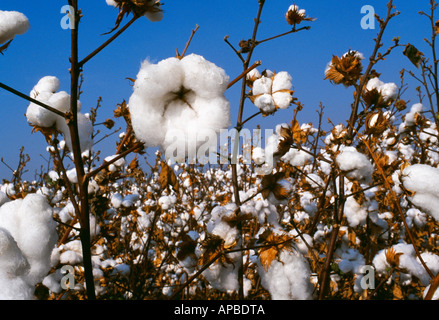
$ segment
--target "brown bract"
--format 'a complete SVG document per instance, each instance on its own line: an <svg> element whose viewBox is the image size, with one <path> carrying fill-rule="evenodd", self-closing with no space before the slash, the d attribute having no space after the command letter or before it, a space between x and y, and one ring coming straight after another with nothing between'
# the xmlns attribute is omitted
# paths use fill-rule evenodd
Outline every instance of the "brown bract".
<svg viewBox="0 0 439 320"><path fill-rule="evenodd" d="M109 33L113 31L118 28L123 19L125 15L132 13L134 17L140 17L144 15L148 12L153 13L162 12L160 1L152 0L114 0L117 5L118 10L119 8L119 13L116 20L115 26Z"/></svg>
<svg viewBox="0 0 439 320"><path fill-rule="evenodd" d="M356 55L358 54L354 51L350 51L342 57L333 56L330 65L325 73L325 80L327 79L336 84L342 84L347 87L350 86L355 85L360 77L363 69L361 62L361 58Z"/></svg>
<svg viewBox="0 0 439 320"><path fill-rule="evenodd" d="M279 182L284 179L286 173L282 172L277 172L277 173L266 175L262 178L261 185L262 189L261 193L264 199L267 199L271 192L276 199L280 201L288 199L290 195L290 191L287 189Z"/></svg>
<svg viewBox="0 0 439 320"><path fill-rule="evenodd" d="M306 15L300 11L296 5L293 10L288 10L286 14L286 18L287 22L291 25L299 24L303 21L314 21L317 19L313 18L304 16Z"/></svg>
<svg viewBox="0 0 439 320"><path fill-rule="evenodd" d="M293 240L289 235L285 234L276 234L272 232L269 228L259 236L258 242L260 242L266 247L259 249L259 254L260 260L265 271L269 271L268 270L271 264L274 259L278 259L280 253L284 250L292 250L292 245L291 241Z"/></svg>

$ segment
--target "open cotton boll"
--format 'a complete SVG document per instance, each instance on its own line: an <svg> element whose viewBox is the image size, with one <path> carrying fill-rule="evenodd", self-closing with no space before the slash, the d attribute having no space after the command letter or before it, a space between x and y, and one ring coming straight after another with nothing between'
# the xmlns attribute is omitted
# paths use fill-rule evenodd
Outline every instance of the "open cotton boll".
<svg viewBox="0 0 439 320"><path fill-rule="evenodd" d="M272 261L267 271L266 272L258 258L258 268L261 279L262 286L268 290L273 300L307 300L312 299L312 295L313 287L310 280L311 271L308 263L301 253L297 249L291 250L284 250L279 254L279 258Z"/></svg>
<svg viewBox="0 0 439 320"><path fill-rule="evenodd" d="M376 254L371 263L375 266L376 271L381 274L386 272L390 266L386 258L386 251L392 249L397 253L402 253L399 257L399 266L401 269L406 271L408 275L413 276L420 280L422 285L426 285L430 282L430 277L422 265L417 259L415 251L411 244L400 243L395 245L390 248L381 250ZM411 283L411 281L407 281L402 284L407 284Z"/></svg>
<svg viewBox="0 0 439 320"><path fill-rule="evenodd" d="M55 123L56 115L52 112L32 102L31 102L28 107L26 112L26 116L28 123L32 125L36 125L42 127L51 127ZM42 91L34 98L37 100L44 103L48 104L48 102L53 93Z"/></svg>
<svg viewBox="0 0 439 320"><path fill-rule="evenodd" d="M92 133L93 135L93 125L89 118L82 113L78 113L77 116L78 129L80 145L81 153L91 149L93 144ZM70 151L72 151L72 145L69 127L68 126L64 118L57 116L56 122L56 126L58 130L62 132L63 136L64 136L65 142Z"/></svg>
<svg viewBox="0 0 439 320"><path fill-rule="evenodd" d="M223 69L217 66L200 55L192 54L184 57L181 61L181 65L184 76L183 86L187 89L193 90L197 96L209 99L223 95L227 88L229 82L229 78Z"/></svg>
<svg viewBox="0 0 439 320"><path fill-rule="evenodd" d="M254 103L256 107L260 109L262 112L267 113L271 113L276 110L275 102L272 95L268 94L263 94L261 95L255 99Z"/></svg>
<svg viewBox="0 0 439 320"><path fill-rule="evenodd" d="M369 183L371 182L374 169L372 164L367 157L363 154L359 152L353 147L348 147L344 146L341 150L340 154L336 157L336 162L339 167L346 175L349 178L357 180L360 182Z"/></svg>
<svg viewBox="0 0 439 320"><path fill-rule="evenodd" d="M236 252L234 253L227 254L227 258L231 259L234 262L229 264L224 265L220 263L213 264L202 273L205 278L213 288L224 292L229 291L236 291L239 289L238 274L240 254Z"/></svg>
<svg viewBox="0 0 439 320"><path fill-rule="evenodd" d="M113 0L106 0L107 5L115 7L117 7L117 3Z"/></svg>
<svg viewBox="0 0 439 320"><path fill-rule="evenodd" d="M4 11L0 10L0 45L8 41L13 39L17 35L24 34L28 30L30 25L27 17L23 13L15 11Z"/></svg>
<svg viewBox="0 0 439 320"><path fill-rule="evenodd" d="M439 221L439 169L425 164L415 164L404 169L402 173L401 180L405 189L415 193L408 198L413 204L432 216L437 221Z"/></svg>
<svg viewBox="0 0 439 320"><path fill-rule="evenodd" d="M266 77L262 77L253 82L252 94L256 96L257 95L267 94L271 94L272 92L272 88L273 82L271 78Z"/></svg>
<svg viewBox="0 0 439 320"><path fill-rule="evenodd" d="M385 101L389 100L390 99L394 99L397 97L398 89L397 85L394 83L385 83L382 81L377 77L376 77L369 80L365 88L369 91L376 89L382 96Z"/></svg>
<svg viewBox="0 0 439 320"><path fill-rule="evenodd" d="M283 90L290 90L292 86L292 79L291 75L287 72L286 71L282 71L282 72L277 73L274 77L272 85L272 92L275 92Z"/></svg>
<svg viewBox="0 0 439 320"><path fill-rule="evenodd" d="M52 209L44 196L37 194L29 194L23 199L18 199L7 203L0 208L0 227L7 229L14 238L30 265L29 273L25 275L27 283L34 285L43 279L50 269L50 261L51 253L56 243L57 238L56 225L53 219L52 213Z"/></svg>
<svg viewBox="0 0 439 320"><path fill-rule="evenodd" d="M344 207L344 214L346 217L350 227L356 227L359 225L364 225L366 221L368 214L367 208L364 207L357 203L357 202L354 197L348 197L346 200Z"/></svg>
<svg viewBox="0 0 439 320"><path fill-rule="evenodd" d="M211 234L218 236L224 240L224 245L229 246L235 244L239 239L239 234L237 228L230 226L225 219L234 215L236 207L233 203L225 206L218 206L214 208L211 213L211 217L207 225L207 231Z"/></svg>
<svg viewBox="0 0 439 320"><path fill-rule="evenodd" d="M138 139L144 142L146 146L161 146L165 151L165 157L179 161L184 160L188 155L190 150L195 151L208 140L209 144L216 144L217 135L221 129L227 128L230 124L230 104L224 95L229 79L223 70L200 56L192 54L181 59L171 58L163 60L156 64L152 64L147 61L143 63L135 81L134 90L128 104L130 111L134 131ZM177 151L178 155L173 154Z"/></svg>
<svg viewBox="0 0 439 320"><path fill-rule="evenodd" d="M0 207L5 203L10 201L10 200L6 194L7 193L5 193L2 191L0 191Z"/></svg>
<svg viewBox="0 0 439 320"><path fill-rule="evenodd" d="M10 277L26 275L29 271L30 267L29 263L18 246L15 240L8 230L0 227L0 274L7 275ZM0 284L0 292L2 288L3 289Z"/></svg>
<svg viewBox="0 0 439 320"><path fill-rule="evenodd" d="M54 76L46 76L42 78L41 78L36 85L35 85L30 93L30 97L33 98L37 98L38 95L44 92L50 93L54 93L58 91L60 87L60 82L58 78Z"/></svg>

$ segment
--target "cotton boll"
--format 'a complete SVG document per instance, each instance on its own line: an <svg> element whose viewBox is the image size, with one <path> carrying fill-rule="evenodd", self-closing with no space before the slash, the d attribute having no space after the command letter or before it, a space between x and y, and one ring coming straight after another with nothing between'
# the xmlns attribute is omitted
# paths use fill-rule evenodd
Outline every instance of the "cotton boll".
<svg viewBox="0 0 439 320"><path fill-rule="evenodd" d="M431 215L435 220L439 221L439 169L425 164L415 164L404 169L401 178L404 188L415 193L409 197L410 201L415 205L423 209L427 213Z"/></svg>
<svg viewBox="0 0 439 320"><path fill-rule="evenodd" d="M209 146L213 143L219 130L226 128L230 125L230 104L224 95L228 82L228 78L223 70L200 56L192 54L181 59L171 58L163 60L156 64L144 62L138 74L133 93L129 101L129 107L134 131L138 139L144 142L146 146L161 146L165 151L165 155L168 159L182 161L187 157L196 155L198 147L205 146L205 136L209 141Z"/></svg>
<svg viewBox="0 0 439 320"><path fill-rule="evenodd" d="M52 112L32 102L31 102L28 107L26 112L26 116L28 123L42 127L50 127L54 124L56 119L56 115ZM37 95L35 99L46 104L47 104L50 98L53 94L49 92L43 91Z"/></svg>
<svg viewBox="0 0 439 320"><path fill-rule="evenodd" d="M254 96L266 94L271 94L272 92L272 88L273 82L271 78L265 77L261 77L261 78L256 80L253 84L252 93Z"/></svg>
<svg viewBox="0 0 439 320"><path fill-rule="evenodd" d="M51 253L57 241L56 223L53 219L52 209L49 205L45 197L35 194L29 194L24 198L18 214L20 221L20 233L16 238L23 253L27 258L31 266L31 268L27 278L30 283L35 284L42 280L50 269L50 261ZM30 223L33 228L27 228Z"/></svg>
<svg viewBox="0 0 439 320"><path fill-rule="evenodd" d="M166 132L166 127L162 111L156 110L155 106L160 106L164 109L163 101L156 100L144 101L136 92L130 97L129 104L130 113L134 115L131 119L132 121L133 129L137 136L146 146L153 147L160 145L164 140Z"/></svg>
<svg viewBox="0 0 439 320"><path fill-rule="evenodd" d="M293 166L304 166L307 162L311 161L313 157L309 153L302 151L304 150L299 150L295 148L290 148L290 149L281 159L282 161L290 163Z"/></svg>
<svg viewBox="0 0 439 320"><path fill-rule="evenodd" d="M5 193L2 191L0 191L0 207L5 203L10 201L10 200L6 194L7 193Z"/></svg>
<svg viewBox="0 0 439 320"><path fill-rule="evenodd" d="M0 45L8 41L13 39L17 35L24 34L28 30L30 25L27 17L22 13L15 11L4 11L0 10Z"/></svg>
<svg viewBox="0 0 439 320"><path fill-rule="evenodd" d="M172 98L172 93L178 93L181 89L184 73L179 59L173 57L161 61L157 64L153 64L147 60L142 63L135 82L134 85L134 93L139 95L148 100L156 100L154 99L166 100L166 97Z"/></svg>
<svg viewBox="0 0 439 320"><path fill-rule="evenodd" d="M362 207L361 205L357 203L354 197L348 197L346 200L344 207L344 214L348 220L349 226L354 227L365 224L368 213L367 208Z"/></svg>
<svg viewBox="0 0 439 320"><path fill-rule="evenodd" d="M267 113L271 113L275 111L276 109L275 102L272 95L268 94L263 94L261 95L255 99L254 103L256 107L260 109L262 112Z"/></svg>
<svg viewBox="0 0 439 320"><path fill-rule="evenodd" d="M123 196L119 193L116 193L112 195L110 200L111 204L114 208L120 208L122 204L123 200Z"/></svg>
<svg viewBox="0 0 439 320"><path fill-rule="evenodd" d="M265 161L265 150L260 147L254 147L252 151L252 158L255 162L258 165L263 164Z"/></svg>
<svg viewBox="0 0 439 320"><path fill-rule="evenodd" d="M35 99L36 98L41 94L45 92L53 94L59 90L60 86L60 82L58 78L54 76L45 76L39 80L30 93L30 97Z"/></svg>
<svg viewBox="0 0 439 320"><path fill-rule="evenodd" d="M398 88L396 84L394 83L385 83L380 89L380 91L383 96L385 100L394 99L396 99L398 92Z"/></svg>
<svg viewBox="0 0 439 320"><path fill-rule="evenodd" d="M29 263L18 246L15 240L8 230L0 227L0 275L6 275L9 277L21 276L27 274L29 271L30 267ZM1 292L3 288L0 287Z"/></svg>
<svg viewBox="0 0 439 320"><path fill-rule="evenodd" d="M355 179L361 182L370 183L372 179L372 175L374 170L373 166L369 160L364 154L360 153L353 147L344 147L339 154L336 159L337 164L341 170L345 173L348 178Z"/></svg>
<svg viewBox="0 0 439 320"><path fill-rule="evenodd" d="M50 260L51 254L57 239L56 224L53 220L52 214L52 210L45 197L37 194L28 194L25 198L12 201L5 204L0 208L0 227L7 229L13 237L30 265L30 271L25 275L25 279L29 284L34 285L43 279L50 269Z"/></svg>
<svg viewBox="0 0 439 320"><path fill-rule="evenodd" d="M272 91L273 93L278 91L285 90L290 90L292 86L292 77L290 76L288 72L283 71L276 74L273 80L272 87Z"/></svg>
<svg viewBox="0 0 439 320"><path fill-rule="evenodd" d="M294 249L292 250L284 250L280 253L279 258L272 261L267 271L266 272L258 259L258 268L261 279L262 286L268 290L273 300L308 300L312 298L313 287L310 280L311 271L308 263L301 253Z"/></svg>
<svg viewBox="0 0 439 320"><path fill-rule="evenodd" d="M277 107L278 107L281 109L287 109L291 103L292 101L292 97L290 92L274 92L272 95L274 101Z"/></svg>
<svg viewBox="0 0 439 320"><path fill-rule="evenodd" d="M79 138L81 153L91 149L93 144L92 136L93 130L93 125L89 118L81 113L77 113L77 122L78 128ZM60 117L57 117L56 124L58 130L62 132L66 143L70 151L73 150L70 133L70 130L64 118Z"/></svg>
<svg viewBox="0 0 439 320"><path fill-rule="evenodd" d="M229 78L223 69L208 61L201 56L195 54L191 54L184 57L181 61L181 66L184 73L184 78L183 85L185 88L193 90L198 96L209 99L224 94L227 88L229 82Z"/></svg>
<svg viewBox="0 0 439 320"><path fill-rule="evenodd" d="M224 292L229 291L237 291L239 287L238 276L238 270L239 264L238 260L240 256L239 257L239 253L231 253L226 256L234 261L234 264L223 265L219 263L212 265L208 268L202 273L205 278L210 284L214 288Z"/></svg>
<svg viewBox="0 0 439 320"><path fill-rule="evenodd" d="M107 5L115 7L117 7L117 3L113 0L106 0Z"/></svg>

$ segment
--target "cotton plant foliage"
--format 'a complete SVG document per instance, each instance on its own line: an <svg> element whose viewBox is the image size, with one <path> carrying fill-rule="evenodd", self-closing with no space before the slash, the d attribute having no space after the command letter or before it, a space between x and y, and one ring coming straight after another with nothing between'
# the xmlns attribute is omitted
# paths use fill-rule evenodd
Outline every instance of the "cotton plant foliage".
<svg viewBox="0 0 439 320"><path fill-rule="evenodd" d="M174 157L178 161L184 161L191 151L196 150L207 143L209 147L217 147L217 134L230 125L230 105L224 94L228 84L229 79L224 70L200 56L195 54L191 54L180 59L176 58L169 58L154 64L147 60L143 62L134 85L134 91L129 100L129 109L131 114L133 128L136 135L147 147L159 146L164 150L176 150L177 154L170 155L165 153L169 158Z"/></svg>

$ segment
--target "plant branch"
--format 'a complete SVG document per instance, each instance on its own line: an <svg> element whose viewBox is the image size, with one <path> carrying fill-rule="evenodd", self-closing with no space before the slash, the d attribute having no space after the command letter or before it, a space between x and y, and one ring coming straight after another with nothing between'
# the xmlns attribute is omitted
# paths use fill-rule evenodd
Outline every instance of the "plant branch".
<svg viewBox="0 0 439 320"><path fill-rule="evenodd" d="M22 98L40 106L64 118L66 118L66 114L42 102L32 98L8 86L0 82L0 87Z"/></svg>
<svg viewBox="0 0 439 320"><path fill-rule="evenodd" d="M120 29L112 36L100 46L87 56L78 63L79 68L82 68L85 63L86 63L111 43L118 37L136 21L136 20L140 17L136 15Z"/></svg>

